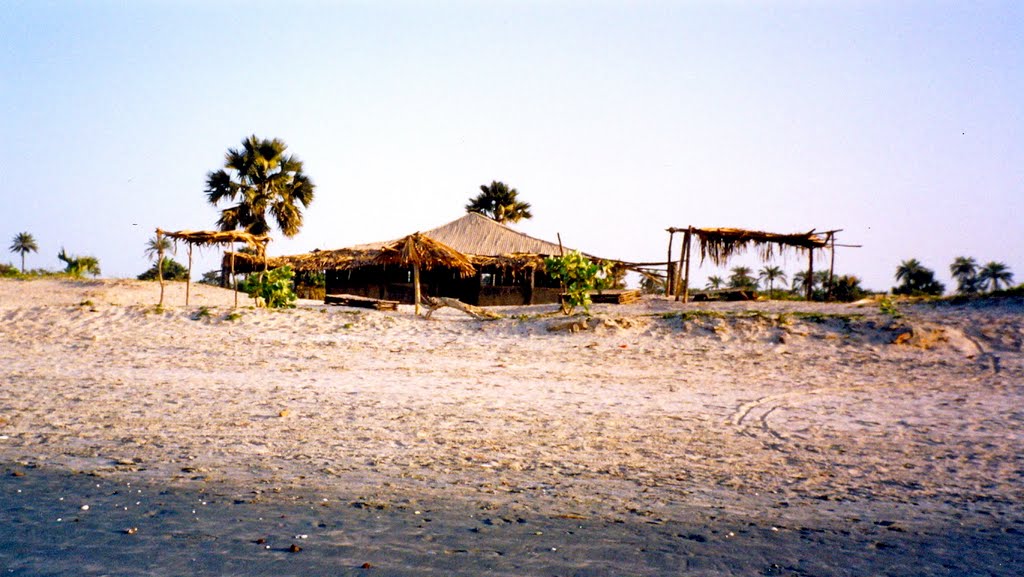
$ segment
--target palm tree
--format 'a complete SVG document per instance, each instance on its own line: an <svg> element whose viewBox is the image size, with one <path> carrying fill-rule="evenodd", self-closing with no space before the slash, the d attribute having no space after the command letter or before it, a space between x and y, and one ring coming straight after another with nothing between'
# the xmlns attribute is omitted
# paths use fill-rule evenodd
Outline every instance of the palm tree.
<svg viewBox="0 0 1024 577"><path fill-rule="evenodd" d="M72 276L77 278L87 274L98 277L101 273L98 259L91 256L69 256L63 247L57 258L66 263L66 267L65 272Z"/></svg>
<svg viewBox="0 0 1024 577"><path fill-rule="evenodd" d="M21 257L21 273L25 274L25 255L29 252L38 252L38 246L33 236L27 232L21 232L15 236L9 250L13 253L20 253Z"/></svg>
<svg viewBox="0 0 1024 577"><path fill-rule="evenodd" d="M901 262L896 271L895 279L902 283L892 291L896 294L905 294L910 295L917 294L940 295L945 291L944 285L934 279L934 271L925 267L916 259L910 259Z"/></svg>
<svg viewBox="0 0 1024 577"><path fill-rule="evenodd" d="M731 269L731 274L729 278L729 286L732 288L742 288L757 289L757 281L751 275L752 271L749 267L743 266L736 266Z"/></svg>
<svg viewBox="0 0 1024 577"><path fill-rule="evenodd" d="M724 280L719 276L712 275L708 277L706 287L707 289L716 290L720 289L724 284Z"/></svg>
<svg viewBox="0 0 1024 577"><path fill-rule="evenodd" d="M465 206L466 212L473 212L485 215L500 223L510 222L514 223L524 219L532 218L530 203L518 201L518 191L499 181L493 181L490 185L480 185L481 193L474 198Z"/></svg>
<svg viewBox="0 0 1024 577"><path fill-rule="evenodd" d="M999 291L1000 285L1009 287L1013 279L1013 275L1007 266L1003 263L991 261L985 264L978 272L978 280L980 285L985 286L983 285L990 282L991 292Z"/></svg>
<svg viewBox="0 0 1024 577"><path fill-rule="evenodd" d="M279 139L260 139L253 135L242 141L242 148L228 150L225 156L225 169L208 173L206 190L209 202L215 206L224 199L238 203L222 210L217 224L222 231L239 229L258 235L267 234L271 228L266 219L268 211L285 237L291 237L297 234L303 222L302 208L307 208L313 199L315 186L303 172L303 163L293 155L286 154L287 145Z"/></svg>
<svg viewBox="0 0 1024 577"><path fill-rule="evenodd" d="M792 279L791 289L794 293L798 293L803 287L805 290L808 276L806 271L800 271L796 273ZM811 278L812 285L811 290L813 292L816 279L815 279L813 274Z"/></svg>
<svg viewBox="0 0 1024 577"><path fill-rule="evenodd" d="M167 236L160 236L158 241L157 237L150 238L146 244L146 248L144 251L145 256L152 261L156 259L158 255L169 252L174 253L175 251L175 246Z"/></svg>
<svg viewBox="0 0 1024 577"><path fill-rule="evenodd" d="M956 258L949 268L951 274L957 281L958 285L957 292L964 294L972 294L978 292L979 284L977 276L978 270L978 265L974 258L961 256Z"/></svg>
<svg viewBox="0 0 1024 577"><path fill-rule="evenodd" d="M766 266L759 271L759 279L767 281L769 290L769 296L772 294L774 281L778 279L785 283L787 277L786 273L780 268L776 266Z"/></svg>

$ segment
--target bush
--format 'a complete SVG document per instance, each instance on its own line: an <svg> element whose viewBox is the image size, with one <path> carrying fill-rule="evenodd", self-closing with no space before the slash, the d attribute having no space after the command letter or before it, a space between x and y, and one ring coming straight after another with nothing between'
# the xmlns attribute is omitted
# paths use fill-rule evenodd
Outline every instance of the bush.
<svg viewBox="0 0 1024 577"><path fill-rule="evenodd" d="M256 300L258 305L261 304L269 308L294 308L297 297L292 287L292 280L295 274L289 266L285 266L268 271L251 274L244 284L244 290L252 298Z"/></svg>
<svg viewBox="0 0 1024 577"><path fill-rule="evenodd" d="M163 264L163 269L162 273L165 280L178 281L184 281L189 280L188 271L186 267L170 258L165 258ZM158 280L158 267L155 263L151 268L138 276L138 280Z"/></svg>
<svg viewBox="0 0 1024 577"><path fill-rule="evenodd" d="M571 251L560 257L549 257L544 260L546 272L552 279L561 281L565 287L565 295L562 305L562 309L565 314L571 314L576 306L582 306L588 313L591 302L589 294L591 290L607 288L610 281L611 264L607 263L594 263L577 251Z"/></svg>
<svg viewBox="0 0 1024 577"><path fill-rule="evenodd" d="M0 278L4 278L17 277L21 275L20 271L15 267L9 264L0 263Z"/></svg>

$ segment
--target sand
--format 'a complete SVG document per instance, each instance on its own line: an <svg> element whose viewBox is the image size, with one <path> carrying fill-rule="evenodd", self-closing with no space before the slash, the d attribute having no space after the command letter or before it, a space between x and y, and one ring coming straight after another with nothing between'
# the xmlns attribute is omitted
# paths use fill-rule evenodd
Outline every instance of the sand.
<svg viewBox="0 0 1024 577"><path fill-rule="evenodd" d="M731 303L686 305L655 297L627 306L595 305L593 318L564 318L551 307L504 308L502 321L477 321L449 308L419 319L406 307L387 313L304 302L287 312L253 309L244 295L235 311L232 292L193 284L191 306L185 308L183 285L170 284L163 310L157 310L158 284L133 281L0 281L0 527L0 567L15 575L346 574L419 575L1016 575L1024 573L1024 377L1024 301L901 305L899 319L882 313L876 304Z"/></svg>

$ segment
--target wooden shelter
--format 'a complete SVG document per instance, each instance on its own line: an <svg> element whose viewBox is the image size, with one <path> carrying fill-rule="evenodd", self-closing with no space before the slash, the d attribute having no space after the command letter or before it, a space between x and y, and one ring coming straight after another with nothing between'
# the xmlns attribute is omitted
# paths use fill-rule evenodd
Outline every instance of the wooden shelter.
<svg viewBox="0 0 1024 577"><path fill-rule="evenodd" d="M384 245L374 259L375 263L380 265L395 264L412 267L413 275L415 314L420 314L421 298L420 269L431 269L437 267L441 267L454 270L463 277L475 274L475 268L466 256L449 247L418 232Z"/></svg>
<svg viewBox="0 0 1024 577"><path fill-rule="evenodd" d="M442 226L416 233L423 242L436 242L460 254L475 269L467 275L464 267L439 264L420 270L421 292L429 296L454 298L471 305L482 306L558 303L562 292L560 284L547 276L544 267L545 257L560 255L563 251L559 244L537 239L476 213L469 213ZM414 235L409 235L401 239L363 244L335 250L316 250L309 253L265 259L268 267L288 265L298 271L325 271L327 294L346 294L415 303L415 271L411 265L379 256L389 251L388 247ZM224 266L233 257L240 272L252 271L263 266L263 259L243 254L225 255Z"/></svg>
<svg viewBox="0 0 1024 577"><path fill-rule="evenodd" d="M808 251L808 266L807 279L813 278L814 250L829 249L832 253L829 286L834 270L835 234L842 230L832 230L818 233L813 230L803 233L783 234L732 228L696 228L692 227L680 228L673 227L666 230L670 233L666 294L670 295L675 294L676 300L689 301L689 276L692 253L692 241L695 236L700 244L701 263L708 258L716 265L724 265L733 255L742 253L752 246L763 261L770 260L776 252L792 249ZM677 233L683 233L682 252L679 262L681 285L675 273L671 256L672 244L672 236ZM807 299L811 298L812 283L808 282L806 288Z"/></svg>
<svg viewBox="0 0 1024 577"><path fill-rule="evenodd" d="M265 263L266 246L270 239L265 235L258 236L244 231L167 231L157 228L156 232L157 246L160 246L162 238L166 237L176 241L184 241L188 246L188 278L186 284L186 295L185 306L189 305L192 265L193 246L232 245L242 243L255 251L257 256ZM163 251L161 247L158 251L158 278L161 286L160 301L159 306L163 306L164 294L164 283L162 267L163 259ZM231 278L234 279L234 256L232 256L230 264L231 272ZM237 283L232 283L235 291L235 306L237 306ZM232 251L224 256L237 254Z"/></svg>

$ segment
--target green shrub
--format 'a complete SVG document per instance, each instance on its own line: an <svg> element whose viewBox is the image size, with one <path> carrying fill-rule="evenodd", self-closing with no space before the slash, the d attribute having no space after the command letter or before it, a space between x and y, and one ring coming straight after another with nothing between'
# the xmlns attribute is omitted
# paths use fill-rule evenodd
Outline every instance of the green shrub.
<svg viewBox="0 0 1024 577"><path fill-rule="evenodd" d="M245 283L245 292L252 298L256 300L258 305L262 304L269 308L294 308L297 297L292 287L292 280L294 273L288 265L268 271L256 273L249 276Z"/></svg>
<svg viewBox="0 0 1024 577"><path fill-rule="evenodd" d="M178 281L185 281L189 279L188 270L185 266L170 258L164 258L162 275L165 280ZM158 267L155 263L152 267L137 277L138 280L158 280Z"/></svg>
<svg viewBox="0 0 1024 577"><path fill-rule="evenodd" d="M546 258L544 262L546 272L552 279L561 281L565 289L565 296L562 305L562 309L565 314L571 314L576 306L582 306L588 313L591 302L589 291L606 289L610 278L611 264L602 262L594 263L577 251L571 251L563 256Z"/></svg>

